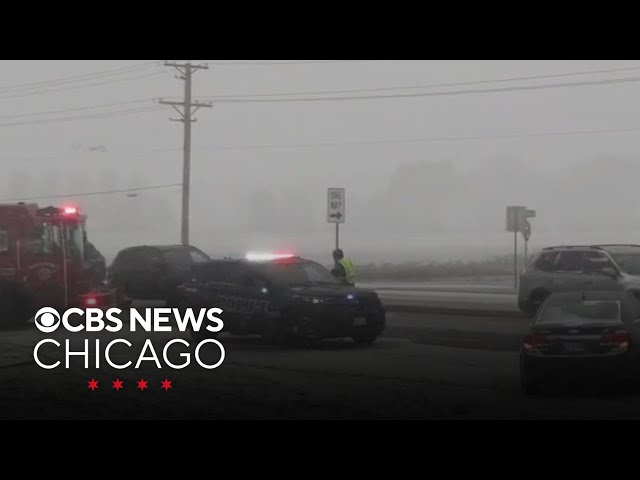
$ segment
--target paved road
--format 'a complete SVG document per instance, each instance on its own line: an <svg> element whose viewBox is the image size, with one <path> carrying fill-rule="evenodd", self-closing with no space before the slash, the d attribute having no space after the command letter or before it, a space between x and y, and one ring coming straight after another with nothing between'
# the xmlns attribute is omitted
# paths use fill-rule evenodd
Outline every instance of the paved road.
<svg viewBox="0 0 640 480"><path fill-rule="evenodd" d="M253 337L220 337L227 355L222 367L208 371L194 364L182 370L160 369L146 361L140 369L115 370L102 364L99 369L84 370L82 359L72 357L70 369L61 368L45 371L31 364L0 365L0 418L312 418L393 418L416 419L449 418L640 418L639 395L571 392L560 392L532 398L523 395L519 388L518 347L527 326L520 318L503 318L391 313L387 332L371 347L360 347L347 340L326 341L312 348L287 348L268 345ZM145 337L152 336L160 356L162 345L176 334L138 333L98 334L89 344L92 352L95 338L99 338L103 347L109 339L124 335L133 343L132 347L115 350L115 361L137 360ZM11 355L15 361L22 353L28 362L34 344L41 334L31 328L1 333L0 358ZM142 378L149 380L149 390L136 390L136 382ZM203 349L204 360L215 362L218 353ZM98 391L87 390L87 383L93 377L99 381ZM124 391L110 388L116 377L124 381ZM166 392L159 387L165 378L172 380L172 388ZM60 352L54 349L44 353L46 358L60 358ZM71 348L78 349L81 345L75 340Z"/></svg>
<svg viewBox="0 0 640 480"><path fill-rule="evenodd" d="M376 290L385 305L392 307L419 307L452 310L473 310L481 312L519 312L517 301L517 293L513 286L498 284L483 283L479 284L469 284L461 282L363 282L358 285Z"/></svg>

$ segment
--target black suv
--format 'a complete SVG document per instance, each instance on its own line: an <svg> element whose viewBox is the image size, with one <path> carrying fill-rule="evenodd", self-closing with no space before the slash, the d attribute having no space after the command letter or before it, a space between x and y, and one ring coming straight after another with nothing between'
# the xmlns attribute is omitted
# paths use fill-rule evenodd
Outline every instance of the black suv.
<svg viewBox="0 0 640 480"><path fill-rule="evenodd" d="M371 290L352 287L344 284L318 263L297 257L253 261L240 259L217 260L193 266L193 279L176 288L176 295L167 305L179 308L220 308L224 311L220 316L224 323L224 331L238 335L257 334L272 342L279 343L302 339L308 341L329 338L351 337L356 343L371 344L384 329L386 320L385 311L377 294ZM191 335L199 341L208 335L215 335L202 330Z"/></svg>
<svg viewBox="0 0 640 480"><path fill-rule="evenodd" d="M175 287L185 280L191 278L191 267L196 264L201 264L211 260L207 255L193 246L173 245L149 246L144 245L126 248L118 253L116 257L108 269L109 284L116 289L121 303L127 303L129 299L156 299L165 300L175 292Z"/></svg>

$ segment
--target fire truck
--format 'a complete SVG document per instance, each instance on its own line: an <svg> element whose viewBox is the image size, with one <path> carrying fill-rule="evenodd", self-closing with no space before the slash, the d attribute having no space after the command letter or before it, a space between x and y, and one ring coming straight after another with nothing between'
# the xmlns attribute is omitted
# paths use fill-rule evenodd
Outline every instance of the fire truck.
<svg viewBox="0 0 640 480"><path fill-rule="evenodd" d="M106 270L104 258L88 240L86 230L86 217L74 206L41 208L36 204L17 203L13 204L0 204L0 326L24 322L31 318L40 307L47 306L62 310L73 307L86 308L90 307L107 308L117 305L115 289L106 288L105 279Z"/></svg>

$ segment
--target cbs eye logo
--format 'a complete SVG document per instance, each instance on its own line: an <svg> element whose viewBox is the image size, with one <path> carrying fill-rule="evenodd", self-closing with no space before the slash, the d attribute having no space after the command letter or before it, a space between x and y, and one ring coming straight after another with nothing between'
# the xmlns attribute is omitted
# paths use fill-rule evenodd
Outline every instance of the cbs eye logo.
<svg viewBox="0 0 640 480"><path fill-rule="evenodd" d="M59 313L53 308L49 307L42 307L36 314L34 318L35 324L40 331L46 333L51 333L55 331L60 324L61 320Z"/></svg>

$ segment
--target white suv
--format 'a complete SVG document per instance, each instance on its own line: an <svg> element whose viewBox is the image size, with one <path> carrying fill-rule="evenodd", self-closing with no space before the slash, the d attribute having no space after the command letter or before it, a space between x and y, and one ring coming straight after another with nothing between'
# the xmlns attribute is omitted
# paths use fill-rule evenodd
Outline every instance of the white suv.
<svg viewBox="0 0 640 480"><path fill-rule="evenodd" d="M518 301L519 307L525 313L533 315L548 295L558 292L593 290L628 290L640 293L640 245L617 245L572 246L550 247L544 249L533 258L520 277Z"/></svg>

